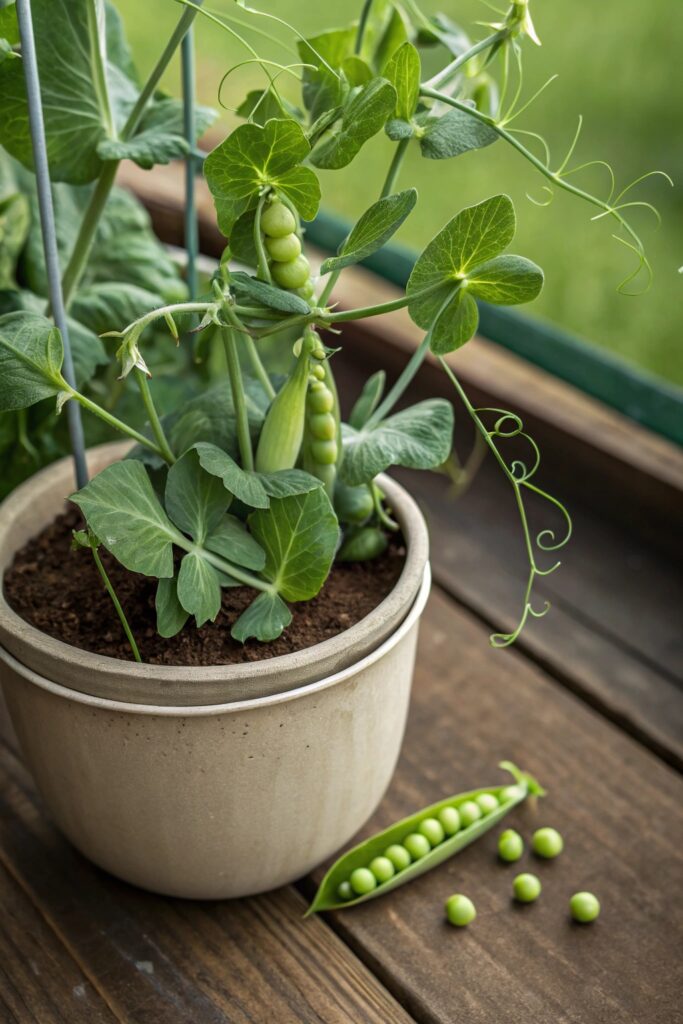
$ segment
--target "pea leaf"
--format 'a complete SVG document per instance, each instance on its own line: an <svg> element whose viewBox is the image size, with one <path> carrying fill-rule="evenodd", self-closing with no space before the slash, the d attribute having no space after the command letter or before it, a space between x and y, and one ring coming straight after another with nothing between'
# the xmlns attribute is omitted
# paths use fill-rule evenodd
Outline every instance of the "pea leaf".
<svg viewBox="0 0 683 1024"><path fill-rule="evenodd" d="M177 577L159 579L155 599L157 633L163 637L168 638L175 636L184 626L190 614L180 604L177 593Z"/></svg>
<svg viewBox="0 0 683 1024"><path fill-rule="evenodd" d="M295 117L295 110L286 103L281 103L279 97L269 88L249 91L244 99L235 112L240 116L262 126L272 118L280 118L288 116Z"/></svg>
<svg viewBox="0 0 683 1024"><path fill-rule="evenodd" d="M158 305L159 296L137 285L118 281L106 281L92 284L76 292L70 306L70 311L74 317L96 335L100 335L134 321L143 314Z"/></svg>
<svg viewBox="0 0 683 1024"><path fill-rule="evenodd" d="M342 64L341 69L349 84L353 87L366 85L374 77L372 69L366 61L356 55L352 55L345 58Z"/></svg>
<svg viewBox="0 0 683 1024"><path fill-rule="evenodd" d="M455 350L463 345L475 335L479 320L478 306L470 293L466 290L461 288L456 291L453 297L444 307L433 323L430 332L430 348L436 355L443 355Z"/></svg>
<svg viewBox="0 0 683 1024"><path fill-rule="evenodd" d="M12 2L0 9L0 37L4 40L11 46L19 45L20 40L15 2Z"/></svg>
<svg viewBox="0 0 683 1024"><path fill-rule="evenodd" d="M265 564L265 553L259 544L249 533L245 525L237 517L226 514L205 541L205 547L239 566L261 572Z"/></svg>
<svg viewBox="0 0 683 1024"><path fill-rule="evenodd" d="M421 63L419 54L415 47L409 42L405 42L396 51L384 68L383 75L393 85L396 92L396 104L393 117L409 122L417 108L419 96L421 77Z"/></svg>
<svg viewBox="0 0 683 1024"><path fill-rule="evenodd" d="M397 99L393 86L386 79L377 77L363 87L344 104L341 117L322 138L316 145L310 157L311 162L317 167L327 169L339 169L349 164L354 158L367 140L381 130L393 111Z"/></svg>
<svg viewBox="0 0 683 1024"><path fill-rule="evenodd" d="M215 620L221 607L221 591L219 574L197 551L183 555L177 581L177 597L180 604L185 611L195 616L196 624L199 629L205 622Z"/></svg>
<svg viewBox="0 0 683 1024"><path fill-rule="evenodd" d="M295 469L277 471L272 473L258 475L268 496L275 498L284 498L289 496L306 494L321 487L321 481L316 477L302 470Z"/></svg>
<svg viewBox="0 0 683 1024"><path fill-rule="evenodd" d="M232 637L243 644L247 639L252 638L265 642L271 641L278 638L286 627L291 623L292 615L284 601L276 594L264 592L259 595L238 618L232 627L231 632Z"/></svg>
<svg viewBox="0 0 683 1024"><path fill-rule="evenodd" d="M272 499L270 509L256 511L249 516L248 522L251 533L266 552L266 560L262 575L273 584L283 599L293 601L307 600L318 593L330 570L338 539L339 531L337 520L324 488L320 487L306 494Z"/></svg>
<svg viewBox="0 0 683 1024"><path fill-rule="evenodd" d="M498 136L494 129L476 120L461 110L451 109L439 117L427 116L422 123L422 133L419 141L422 155L430 159L444 159L457 156L471 150L483 148L497 141Z"/></svg>
<svg viewBox="0 0 683 1024"><path fill-rule="evenodd" d="M366 381L359 397L353 407L349 417L350 426L357 430L361 429L372 414L382 396L386 380L385 370L379 370Z"/></svg>
<svg viewBox="0 0 683 1024"><path fill-rule="evenodd" d="M442 464L448 457L452 447L453 411L450 403L442 399L430 399L395 414L373 427L356 430L345 424L343 428L344 457L340 469L341 480L353 486L368 482L381 472L394 465L423 469L434 468Z"/></svg>
<svg viewBox="0 0 683 1024"><path fill-rule="evenodd" d="M381 199L373 204L360 218L342 244L338 256L326 259L321 268L321 273L325 274L359 262L382 247L400 227L414 207L417 200L417 191L412 188Z"/></svg>
<svg viewBox="0 0 683 1024"><path fill-rule="evenodd" d="M481 299L495 304L510 305L523 303L533 300L541 291L544 279L542 270L532 261L518 255L506 254L494 258L476 267L468 276L468 286L470 293Z"/></svg>
<svg viewBox="0 0 683 1024"><path fill-rule="evenodd" d="M230 391L222 382L208 388L201 394L187 402L181 412L164 419L164 428L168 427L170 443L176 453L183 453L198 442L210 442L237 459L239 450L237 439L235 412ZM268 398L260 384L250 378L245 378L245 401L252 440L255 440L262 425L269 402Z"/></svg>
<svg viewBox="0 0 683 1024"><path fill-rule="evenodd" d="M356 31L355 25L343 29L328 31L298 42L297 46L301 62L314 66L302 69L302 93L304 105L313 122L325 112L342 104L346 93L346 85L339 71L345 59L352 55Z"/></svg>
<svg viewBox="0 0 683 1024"><path fill-rule="evenodd" d="M27 312L15 312L0 316L0 376L2 383L0 390L0 412L27 408L41 400L66 391L67 386L61 372L63 351L60 333L49 320L39 315Z"/></svg>
<svg viewBox="0 0 683 1024"><path fill-rule="evenodd" d="M183 135L183 106L181 101L170 98L160 98L152 102L144 114L137 130L130 139L104 137L97 145L96 152L102 161L130 159L144 169L150 169L157 164L165 164L188 153L189 146ZM196 104L195 108L196 128L197 137L201 137L215 119L216 112L209 108Z"/></svg>
<svg viewBox="0 0 683 1024"><path fill-rule="evenodd" d="M28 235L30 217L27 197L19 192L0 197L0 288L15 287L16 283L15 273L17 261Z"/></svg>
<svg viewBox="0 0 683 1024"><path fill-rule="evenodd" d="M201 467L208 473L221 479L224 487L240 501L252 508L266 508L270 505L269 497L263 482L257 474L243 470L230 455L213 444L201 442L195 445Z"/></svg>
<svg viewBox="0 0 683 1024"><path fill-rule="evenodd" d="M164 497L166 510L172 521L184 532L190 535L196 543L202 545L210 533L218 526L231 500L220 479L209 473L201 466L199 454L195 449L189 449L170 468L168 472Z"/></svg>
<svg viewBox="0 0 683 1024"><path fill-rule="evenodd" d="M409 30L403 15L399 9L392 4L389 9L389 17L384 26L380 26L377 32L377 40L374 48L373 63L379 72L383 74L387 64L401 45L407 41L409 36ZM373 48L373 32L367 26L363 50Z"/></svg>
<svg viewBox="0 0 683 1024"><path fill-rule="evenodd" d="M244 300L248 304L256 304L286 313L299 314L306 314L310 312L310 307L306 301L292 292L287 291L258 280L243 272L231 272L230 283L240 301Z"/></svg>
<svg viewBox="0 0 683 1024"><path fill-rule="evenodd" d="M264 127L254 124L241 125L230 134L226 140L210 153L204 164L204 173L215 200L221 231L228 236L237 218L257 204L259 195L265 186L271 186L289 198L304 219L314 219L320 200L320 187L316 176L310 168L301 166L302 161L309 155L310 147L301 126L291 119L271 119Z"/></svg>
<svg viewBox="0 0 683 1024"><path fill-rule="evenodd" d="M388 137L393 141L399 141L413 137L415 130L413 123L401 119L393 118L388 120L385 126L385 131Z"/></svg>
<svg viewBox="0 0 683 1024"><path fill-rule="evenodd" d="M100 539L103 545L129 570L149 576L168 578L173 576L173 544L184 540L166 514L155 493L144 466L137 460L129 459L108 466L70 498L82 511L89 526Z"/></svg>

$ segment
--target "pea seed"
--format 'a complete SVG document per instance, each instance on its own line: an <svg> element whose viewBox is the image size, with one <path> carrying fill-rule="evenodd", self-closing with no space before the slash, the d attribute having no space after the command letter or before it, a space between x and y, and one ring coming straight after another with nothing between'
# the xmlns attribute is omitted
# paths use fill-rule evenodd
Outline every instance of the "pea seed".
<svg viewBox="0 0 683 1024"><path fill-rule="evenodd" d="M312 384L308 392L307 401L309 409L312 413L329 413L333 409L334 403L334 399L332 394L318 379L316 383ZM315 375L315 370L322 370L324 375L324 367L314 366L311 372Z"/></svg>
<svg viewBox="0 0 683 1024"><path fill-rule="evenodd" d="M524 795L525 791L520 785L511 785L503 788L500 794L500 803L504 803L513 800L515 800Z"/></svg>
<svg viewBox="0 0 683 1024"><path fill-rule="evenodd" d="M321 361L325 359L326 354L324 348L320 347L313 350L311 354L313 358Z"/></svg>
<svg viewBox="0 0 683 1024"><path fill-rule="evenodd" d="M519 860L523 854L524 848L524 844L521 836L514 829L506 829L500 836L498 840L498 855L503 861L512 862Z"/></svg>
<svg viewBox="0 0 683 1024"><path fill-rule="evenodd" d="M319 381L323 381L325 377L325 372L324 367L319 364L317 364L311 367L311 372ZM331 405L333 405L334 401L331 395Z"/></svg>
<svg viewBox="0 0 683 1024"><path fill-rule="evenodd" d="M432 848L438 845L445 839L445 832L440 822L435 818L426 818L418 826L418 832L427 838Z"/></svg>
<svg viewBox="0 0 683 1024"><path fill-rule="evenodd" d="M385 850L383 856L391 862L397 871L403 870L408 867L412 860L411 855L406 847L398 844L393 844Z"/></svg>
<svg viewBox="0 0 683 1024"><path fill-rule="evenodd" d="M461 826L460 816L456 807L445 807L439 812L438 817L446 835L450 836L456 834L459 830Z"/></svg>
<svg viewBox="0 0 683 1024"><path fill-rule="evenodd" d="M600 910L600 904L597 898L590 892L583 891L574 894L570 900L570 911L572 916L577 922L584 923L589 923L595 920L599 916Z"/></svg>
<svg viewBox="0 0 683 1024"><path fill-rule="evenodd" d="M478 804L472 800L466 801L459 805L459 811L462 827L466 828L482 817L482 811Z"/></svg>
<svg viewBox="0 0 683 1024"><path fill-rule="evenodd" d="M290 262L298 257L301 252L301 243L298 237L294 232L283 237L266 237L265 241L266 249L273 260L277 262Z"/></svg>
<svg viewBox="0 0 683 1024"><path fill-rule="evenodd" d="M327 412L326 413L312 414L309 420L310 431L315 438L323 440L333 440L336 438L337 428L336 422L334 417L331 413Z"/></svg>
<svg viewBox="0 0 683 1024"><path fill-rule="evenodd" d="M564 847L563 839L559 832L552 828L547 827L536 830L532 838L532 847L535 853L539 856L548 859L554 858L560 854Z"/></svg>
<svg viewBox="0 0 683 1024"><path fill-rule="evenodd" d="M395 874L395 869L394 865L390 859L384 856L378 856L372 860L369 866L370 870L375 877L378 883L388 882Z"/></svg>
<svg viewBox="0 0 683 1024"><path fill-rule="evenodd" d="M310 278L298 291L299 296L307 300L313 298L315 294L315 286L312 279Z"/></svg>
<svg viewBox="0 0 683 1024"><path fill-rule="evenodd" d="M498 800L495 795L488 793L484 793L477 796L475 800L484 815L488 814L497 809L499 805Z"/></svg>
<svg viewBox="0 0 683 1024"><path fill-rule="evenodd" d="M311 453L315 462L321 465L329 465L336 462L338 451L336 440L313 440L311 443Z"/></svg>
<svg viewBox="0 0 683 1024"><path fill-rule="evenodd" d="M540 881L535 875L528 873L524 873L515 877L513 884L513 892L516 900L523 903L527 903L535 901L541 893L541 885Z"/></svg>
<svg viewBox="0 0 683 1024"><path fill-rule="evenodd" d="M349 880L352 890L358 895L364 895L373 891L377 885L377 881L373 873L367 868L357 868L352 873Z"/></svg>
<svg viewBox="0 0 683 1024"><path fill-rule="evenodd" d="M423 835L419 833L410 833L404 841L403 844L413 860L418 860L425 856L430 851L431 846L427 838Z"/></svg>
<svg viewBox="0 0 683 1024"><path fill-rule="evenodd" d="M460 894L454 894L447 899L445 905L445 910L446 916L450 924L457 927L464 927L471 923L476 917L476 909L472 901L464 895Z"/></svg>
<svg viewBox="0 0 683 1024"><path fill-rule="evenodd" d="M271 273L274 281L283 288L290 289L296 289L302 287L310 277L310 269L308 261L303 255L299 255L294 259L285 263L280 263L276 262L272 264Z"/></svg>
<svg viewBox="0 0 683 1024"><path fill-rule="evenodd" d="M347 901L353 898L354 893L348 880L340 883L337 890L337 894L340 900Z"/></svg>
<svg viewBox="0 0 683 1024"><path fill-rule="evenodd" d="M275 201L266 207L263 212L261 218L261 228L266 235L272 238L282 238L294 232L296 228L296 221L294 216L290 210L284 204L279 201Z"/></svg>

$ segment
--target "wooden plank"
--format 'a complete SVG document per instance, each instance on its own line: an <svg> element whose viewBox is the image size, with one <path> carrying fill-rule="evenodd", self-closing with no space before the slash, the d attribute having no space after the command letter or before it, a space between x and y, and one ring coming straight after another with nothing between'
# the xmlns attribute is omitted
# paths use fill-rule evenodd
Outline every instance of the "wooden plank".
<svg viewBox="0 0 683 1024"><path fill-rule="evenodd" d="M0 917L0 1019L6 1024L114 1024L121 1019L114 1015L74 960L5 869L0 866L0 903L2 910Z"/></svg>
<svg viewBox="0 0 683 1024"><path fill-rule="evenodd" d="M446 864L383 899L326 917L421 1024L521 1024L586 1024L601 1021L628 1024L670 1024L681 1020L679 944L683 925L679 900L683 838L680 780L671 770L553 682L517 652L492 652L482 625L437 590L431 597L421 629L414 694L405 743L397 774L378 813L363 832L369 833L446 794L497 781L496 760L507 757L536 774L550 793L536 808L525 806L507 820L526 837L540 825L554 825L564 833L566 850L556 862L540 862L529 855L516 865L501 865L495 857L496 830ZM478 907L478 920L466 930L451 929L442 919L444 898L456 891L467 893ZM590 927L572 924L566 910L570 894L580 889L593 890L602 902L602 917ZM545 890L536 904L518 908L510 900L512 877L523 869L540 876Z"/></svg>
<svg viewBox="0 0 683 1024"><path fill-rule="evenodd" d="M347 1024L410 1024L410 1017L322 920L303 921L304 901L291 887L249 900L203 903L166 899L134 889L100 871L81 858L44 818L29 777L12 751L4 743L0 745L0 862L71 952L80 969L104 997L116 1018L129 1024ZM18 982L18 998L32 998ZM39 1024L53 1024L53 1018L45 1014ZM74 986L66 980L64 1001ZM20 1024L34 1019L18 1017ZM101 1020L93 1013L88 1022ZM68 1024L81 1020L74 1014Z"/></svg>

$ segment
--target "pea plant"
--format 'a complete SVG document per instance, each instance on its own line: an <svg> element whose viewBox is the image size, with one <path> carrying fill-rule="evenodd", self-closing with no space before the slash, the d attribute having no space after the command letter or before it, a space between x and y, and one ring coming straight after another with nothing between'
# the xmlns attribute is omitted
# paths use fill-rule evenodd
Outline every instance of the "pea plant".
<svg viewBox="0 0 683 1024"><path fill-rule="evenodd" d="M184 13L148 83L139 86L113 5L92 0L73 0L57 34L47 0L35 0L34 9L43 29L44 92L61 111L46 121L48 147L54 179L75 183L94 181L63 274L65 296L73 310L118 164L125 157L147 167L183 153L176 102L157 93L159 76L195 15L239 39L264 77L263 88L249 92L237 111L243 121L206 157L203 168L227 247L205 294L177 302L154 303L127 319L125 302L109 304L102 338L117 369L116 387L133 383L147 422L138 427L68 381L62 371L63 340L44 310L22 308L0 317L1 409L21 411L55 397L58 410L71 401L136 443L126 458L109 466L71 497L88 522L77 542L96 551L101 543L127 570L157 578L157 631L173 637L192 615L198 627L218 617L222 587L247 586L257 595L230 628L235 639L275 640L292 620L288 603L309 600L320 591L335 560L368 560L381 555L397 526L377 478L393 466L438 470L452 452L454 413L450 401L436 397L403 407L415 375L429 353L439 360L456 396L511 485L520 517L530 571L516 628L490 638L495 647L512 644L529 618L548 611L534 605L532 591L537 577L556 571L559 562L541 568L538 553L558 551L569 539L572 523L562 504L535 484L539 450L513 411L474 408L447 357L474 336L478 323L478 300L505 305L530 302L542 290L543 271L529 259L508 251L515 237L515 209L506 194L490 197L455 214L419 255L402 297L365 308L338 309L333 294L341 273L383 247L418 205L415 187L398 187L404 156L414 146L427 160L447 160L503 142L514 147L555 188L566 189L617 223L618 237L638 259L623 288L648 266L640 239L628 219L628 189L601 198L578 186L571 150L556 167L541 137L511 125L530 103L522 98L522 52L527 41L538 43L526 0L515 0L478 43L444 16L426 17L412 0L365 0L358 22L307 39L275 16L237 2L239 17L215 13L183 0ZM381 131L395 144L383 187L315 277L305 253L305 223L315 218L322 196L318 170L343 171ZM333 372L345 345L344 324L404 308L425 336L390 390L381 371L368 380L344 424ZM150 381L148 337L161 326L183 347L192 328L197 353L220 353L220 372L191 399L160 415ZM13 59L0 63L0 139L15 160L30 166L23 92ZM269 36L263 21L287 37L280 44L297 58L288 64L260 57L248 35ZM526 501L541 498L562 518L563 530L530 533ZM529 445L530 462L505 456L502 442L516 437ZM17 55L10 31L3 56ZM540 139L540 157L523 139ZM79 106L73 107L74 81L80 81Z"/></svg>

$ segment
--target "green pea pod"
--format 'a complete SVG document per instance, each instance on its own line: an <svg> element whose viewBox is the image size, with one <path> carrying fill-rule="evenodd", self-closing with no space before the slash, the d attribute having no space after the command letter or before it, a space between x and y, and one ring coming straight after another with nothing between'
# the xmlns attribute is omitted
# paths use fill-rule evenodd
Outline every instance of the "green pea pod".
<svg viewBox="0 0 683 1024"><path fill-rule="evenodd" d="M358 562L371 560L379 556L387 549L388 539L385 532L378 527L366 526L347 536L337 555L336 560L340 562Z"/></svg>
<svg viewBox="0 0 683 1024"><path fill-rule="evenodd" d="M255 469L261 473L269 473L292 468L296 465L303 439L306 410L306 400L311 341L304 340L295 369L291 375L285 382L270 406L260 434L255 461Z"/></svg>
<svg viewBox="0 0 683 1024"><path fill-rule="evenodd" d="M425 873L461 850L498 823L511 809L519 804L529 795L543 796L546 792L530 774L520 771L512 762L502 761L499 766L513 775L516 784L484 788L455 795L433 804L385 829L343 854L328 871L322 881L307 914L327 910L336 910L353 906L386 893ZM368 868L373 859L383 855L385 850L395 844L400 845L409 835L418 831L420 825L425 819L437 817L440 812L449 807L457 808L466 802L473 801L485 794L492 794L500 802L496 808L437 844L426 854L395 873L389 880L381 882L371 891L347 900L339 899L338 888L342 882L346 882L357 868Z"/></svg>

